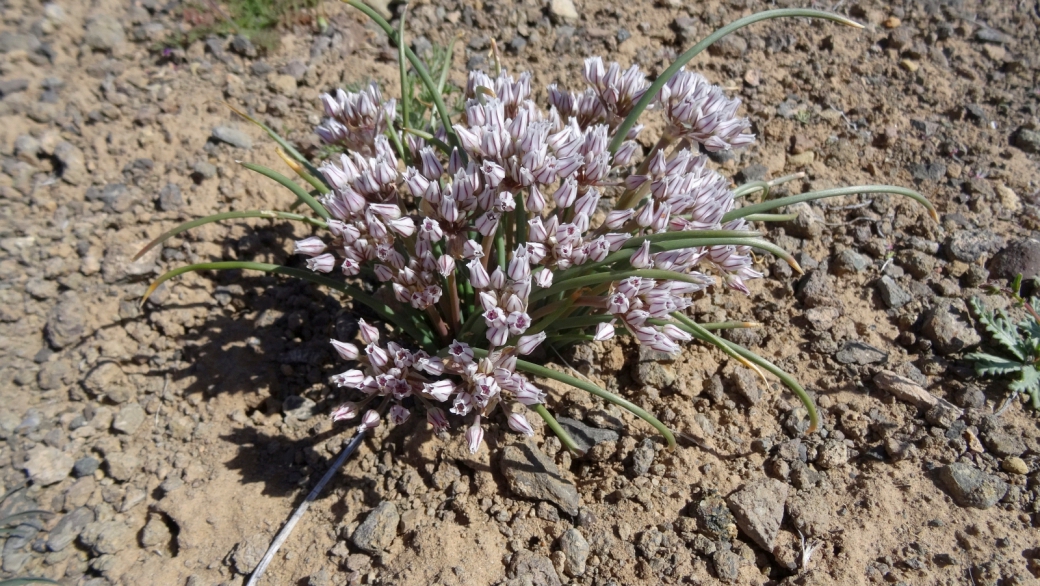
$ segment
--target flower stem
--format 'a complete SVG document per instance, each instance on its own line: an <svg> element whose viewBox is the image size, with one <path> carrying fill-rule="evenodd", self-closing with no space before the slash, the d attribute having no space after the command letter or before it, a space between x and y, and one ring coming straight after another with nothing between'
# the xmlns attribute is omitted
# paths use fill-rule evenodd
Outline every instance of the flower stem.
<svg viewBox="0 0 1040 586"><path fill-rule="evenodd" d="M662 88L677 72L702 51L723 37L739 29L764 20L787 17L806 17L827 19L857 28L863 28L861 25L840 15L817 10L805 9L779 9L760 12L738 20L719 29L685 52L653 82L618 128L609 146L609 150L613 153L618 150L628 133L641 115L656 97ZM356 0L348 0L353 4Z"/></svg>
<svg viewBox="0 0 1040 586"><path fill-rule="evenodd" d="M536 404L530 407L533 410L544 420L546 424L560 440L566 449L579 456L584 454L573 439L563 428L543 404Z"/></svg>

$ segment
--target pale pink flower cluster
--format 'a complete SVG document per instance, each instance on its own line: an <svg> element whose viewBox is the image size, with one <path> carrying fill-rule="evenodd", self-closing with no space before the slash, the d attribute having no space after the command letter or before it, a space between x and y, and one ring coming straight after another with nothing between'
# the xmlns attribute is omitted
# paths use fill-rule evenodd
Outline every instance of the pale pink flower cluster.
<svg viewBox="0 0 1040 586"><path fill-rule="evenodd" d="M346 147L349 152L319 168L333 191L320 200L330 214L330 242L314 236L295 243L311 270L328 273L338 267L348 278L364 273L390 286L397 301L427 313L444 334L460 332L457 288L465 282L473 289L488 355L478 359L469 345L456 340L438 357L405 349L392 342L380 347L376 330L361 322L362 351L350 343L332 341L342 358L359 361L361 367L335 376L334 383L363 393L361 402L345 404L334 413L335 420L362 415L362 430L378 424L382 411L397 425L408 419L412 409L422 408L434 429L446 429L449 415L469 418L467 438L473 451L483 439L482 421L502 402L510 428L530 435L532 428L518 409L543 402L544 394L516 370L517 356L531 353L546 339L545 326L533 327L548 314L531 307L532 292L552 287L558 272L599 262L634 238L662 232L716 229L747 230L742 219L722 225L722 217L734 207L727 180L708 167L706 157L695 153L696 144L713 151L749 144L747 120L735 117L738 100L731 100L696 74L681 72L657 95L656 104L664 110L672 138L688 141L670 155L659 149L634 174L628 167L639 150L636 125L614 155L607 149L613 133L650 86L637 66L624 70L597 57L585 61L586 90L576 93L549 86L547 111L531 100L531 75L469 73L462 121L451 128L462 147L446 156L419 138L400 136L413 164L403 169L386 134L394 132L395 101L383 101L375 85L355 94L342 91L322 97L329 118L316 131L326 142ZM746 247L716 246L652 252L648 240L633 252L630 263L636 269L658 268L685 274L685 282L632 277L605 285L596 298L582 297L581 304L612 319L597 326L595 340L609 339L620 325L640 343L665 352L676 352L690 336L675 326L652 324L690 306L692 295L716 282L702 269L717 271L732 289L748 292L744 281L758 277ZM620 187L639 196L630 209L604 209L605 197ZM504 227L522 234L508 251L491 250ZM447 140L442 127L437 138Z"/></svg>

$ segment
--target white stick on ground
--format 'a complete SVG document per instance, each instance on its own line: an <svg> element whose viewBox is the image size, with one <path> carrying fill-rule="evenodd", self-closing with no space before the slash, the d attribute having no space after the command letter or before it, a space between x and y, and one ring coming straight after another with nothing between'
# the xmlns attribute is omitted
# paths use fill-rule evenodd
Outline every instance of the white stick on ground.
<svg viewBox="0 0 1040 586"><path fill-rule="evenodd" d="M246 586L256 586L260 580L275 555L291 533L298 522L308 509L310 505L319 495L324 487L360 444L366 434L362 432L356 434L342 450L326 473L299 506L272 542L264 556L253 572Z"/></svg>

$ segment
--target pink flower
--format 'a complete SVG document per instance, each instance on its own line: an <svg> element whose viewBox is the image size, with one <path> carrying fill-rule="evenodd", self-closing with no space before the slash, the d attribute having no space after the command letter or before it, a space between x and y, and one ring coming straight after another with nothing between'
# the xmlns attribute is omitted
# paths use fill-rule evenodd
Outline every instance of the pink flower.
<svg viewBox="0 0 1040 586"><path fill-rule="evenodd" d="M480 415L477 415L472 426L469 427L466 432L466 437L470 453L475 454L483 441L484 435L484 431L480 424L481 423L481 419Z"/></svg>
<svg viewBox="0 0 1040 586"><path fill-rule="evenodd" d="M389 409L389 417L391 422L395 425L401 425L408 419L411 414L409 410L399 405L395 404Z"/></svg>
<svg viewBox="0 0 1040 586"><path fill-rule="evenodd" d="M428 396L439 402L445 401L455 392L456 388L455 384L451 380L443 379L430 383L424 383L424 393Z"/></svg>
<svg viewBox="0 0 1040 586"><path fill-rule="evenodd" d="M380 418L379 413L375 410L369 410L363 415L361 423L357 426L358 433L362 433L368 430L379 426L380 422Z"/></svg>
<svg viewBox="0 0 1040 586"><path fill-rule="evenodd" d="M531 353L545 340L547 336L545 332L539 332L539 333L527 336L523 336L519 338L516 348L519 355L526 355Z"/></svg>
<svg viewBox="0 0 1040 586"><path fill-rule="evenodd" d="M306 260L307 268L315 272L328 273L335 267L335 257L331 254L325 253Z"/></svg>
<svg viewBox="0 0 1040 586"><path fill-rule="evenodd" d="M345 360L356 360L359 355L359 350L354 344L343 342L333 339L329 340L341 358Z"/></svg>
<svg viewBox="0 0 1040 586"><path fill-rule="evenodd" d="M605 341L614 337L615 333L615 329L613 325L609 323L601 323L597 325L596 332L594 336L594 341Z"/></svg>
<svg viewBox="0 0 1040 586"><path fill-rule="evenodd" d="M361 370L353 369L333 376L332 380L337 386L342 387L360 388L365 376Z"/></svg>
<svg viewBox="0 0 1040 586"><path fill-rule="evenodd" d="M511 413L507 419L507 423L512 430L530 437L534 435L534 430L525 416L519 413Z"/></svg>
<svg viewBox="0 0 1040 586"><path fill-rule="evenodd" d="M334 410L331 416L332 416L333 421L347 420L352 419L358 415L358 411L357 404L352 402L348 402L341 405Z"/></svg>
<svg viewBox="0 0 1040 586"><path fill-rule="evenodd" d="M368 324L362 319L358 320L359 333L363 342L366 344L373 344L378 342L379 338L379 330Z"/></svg>
<svg viewBox="0 0 1040 586"><path fill-rule="evenodd" d="M298 240L294 242L294 254L302 254L313 257L322 254L326 249L326 245L320 238L312 236L302 240Z"/></svg>

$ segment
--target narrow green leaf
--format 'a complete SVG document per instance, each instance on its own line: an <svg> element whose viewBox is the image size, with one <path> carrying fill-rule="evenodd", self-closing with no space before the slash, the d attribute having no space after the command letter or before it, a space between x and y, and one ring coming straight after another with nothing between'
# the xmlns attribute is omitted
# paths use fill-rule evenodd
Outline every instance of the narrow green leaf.
<svg viewBox="0 0 1040 586"><path fill-rule="evenodd" d="M805 407L810 419L810 425L809 432L813 432L818 428L819 422L818 412L812 399L798 381L778 367L767 360L740 345L719 337L719 341L752 363L770 372L781 380L799 399ZM695 337L701 338L696 329L689 327L697 324L679 312L671 314L683 325L688 327L683 329Z"/></svg>
<svg viewBox="0 0 1040 586"><path fill-rule="evenodd" d="M405 50L406 46L405 41L405 23L409 4L405 2L399 18L399 28L397 37L398 55L402 96L401 100L402 118L402 128L406 129L410 127L411 123L409 118L412 95L409 91L411 88L407 73L407 64Z"/></svg>
<svg viewBox="0 0 1040 586"><path fill-rule="evenodd" d="M324 182L324 177L294 146L265 124L226 102L225 105L239 116L262 129L278 144L288 153L308 170L310 174ZM326 185L326 190L332 186Z"/></svg>
<svg viewBox="0 0 1040 586"><path fill-rule="evenodd" d="M934 220L938 222L938 214L930 201L918 192L901 187L885 185L867 185L836 188L800 194L766 201L734 209L723 216L722 224L740 218L744 218L750 215L769 212L778 208L803 202L838 196L873 193L887 193L905 196L915 200L924 206Z"/></svg>
<svg viewBox="0 0 1040 586"><path fill-rule="evenodd" d="M327 224L323 221L303 215L285 212L265 210L249 210L242 211L225 212L208 216L184 223L162 234L150 242L135 255L132 260L136 260L158 245L178 234L199 226L228 219L251 218L285 219L305 222L320 228L327 228Z"/></svg>
<svg viewBox="0 0 1040 586"><path fill-rule="evenodd" d="M272 179L283 185L295 194L297 198L307 204L313 211L324 219L328 221L331 217L327 210L311 195L307 191L291 180L278 172L264 166L252 163L244 162L239 162L243 167L259 173Z"/></svg>
<svg viewBox="0 0 1040 586"><path fill-rule="evenodd" d="M558 437L565 448L577 455L583 455L584 451L580 449L574 440L563 428L543 404L537 404L529 407L534 411L542 418L553 433Z"/></svg>
<svg viewBox="0 0 1040 586"><path fill-rule="evenodd" d="M437 85L437 95L443 95L445 85L446 85L448 75L451 69L453 62L454 49L457 42L462 36L461 33L454 36L448 47L444 63L442 67Z"/></svg>
<svg viewBox="0 0 1040 586"><path fill-rule="evenodd" d="M628 410L651 425L663 435L670 449L675 447L675 438L671 431L662 423L643 409L623 398L613 394L592 383L581 380L569 375L552 370L523 360L517 360L516 368L526 373L553 379L591 393L602 398L607 401ZM485 350L473 348L475 355L482 358L488 354Z"/></svg>
<svg viewBox="0 0 1040 586"><path fill-rule="evenodd" d="M719 29L685 52L655 80L618 128L608 148L613 153L617 151L629 132L641 115L656 97L664 85L682 68L697 55L720 39L739 29L764 20L789 17L805 17L832 20L848 26L863 28L860 24L837 14L808 9L776 9L757 13L733 22Z"/></svg>
<svg viewBox="0 0 1040 586"><path fill-rule="evenodd" d="M467 157L452 127L450 114L436 85L431 78L425 66L409 47L405 47L405 54L422 81L434 99L434 104L446 133L454 146L459 148L460 154L465 161ZM397 45L396 33L387 21L375 11L369 7L361 0L345 0L346 3L365 14L375 22L388 36L393 43Z"/></svg>
<svg viewBox="0 0 1040 586"><path fill-rule="evenodd" d="M343 292L353 300L368 307L385 319L400 328L428 351L436 350L433 333L420 331L410 320L417 313L410 308L399 311L355 287L312 271L274 264L243 261L219 261L221 262L200 263L177 268L167 272L150 285L142 298L142 305L159 285L168 280L188 272L195 272L207 270L227 270L236 269L253 270L289 276L306 280Z"/></svg>
<svg viewBox="0 0 1040 586"><path fill-rule="evenodd" d="M777 222L792 221L798 218L798 213L792 213L790 214L752 214L745 217L748 222Z"/></svg>

